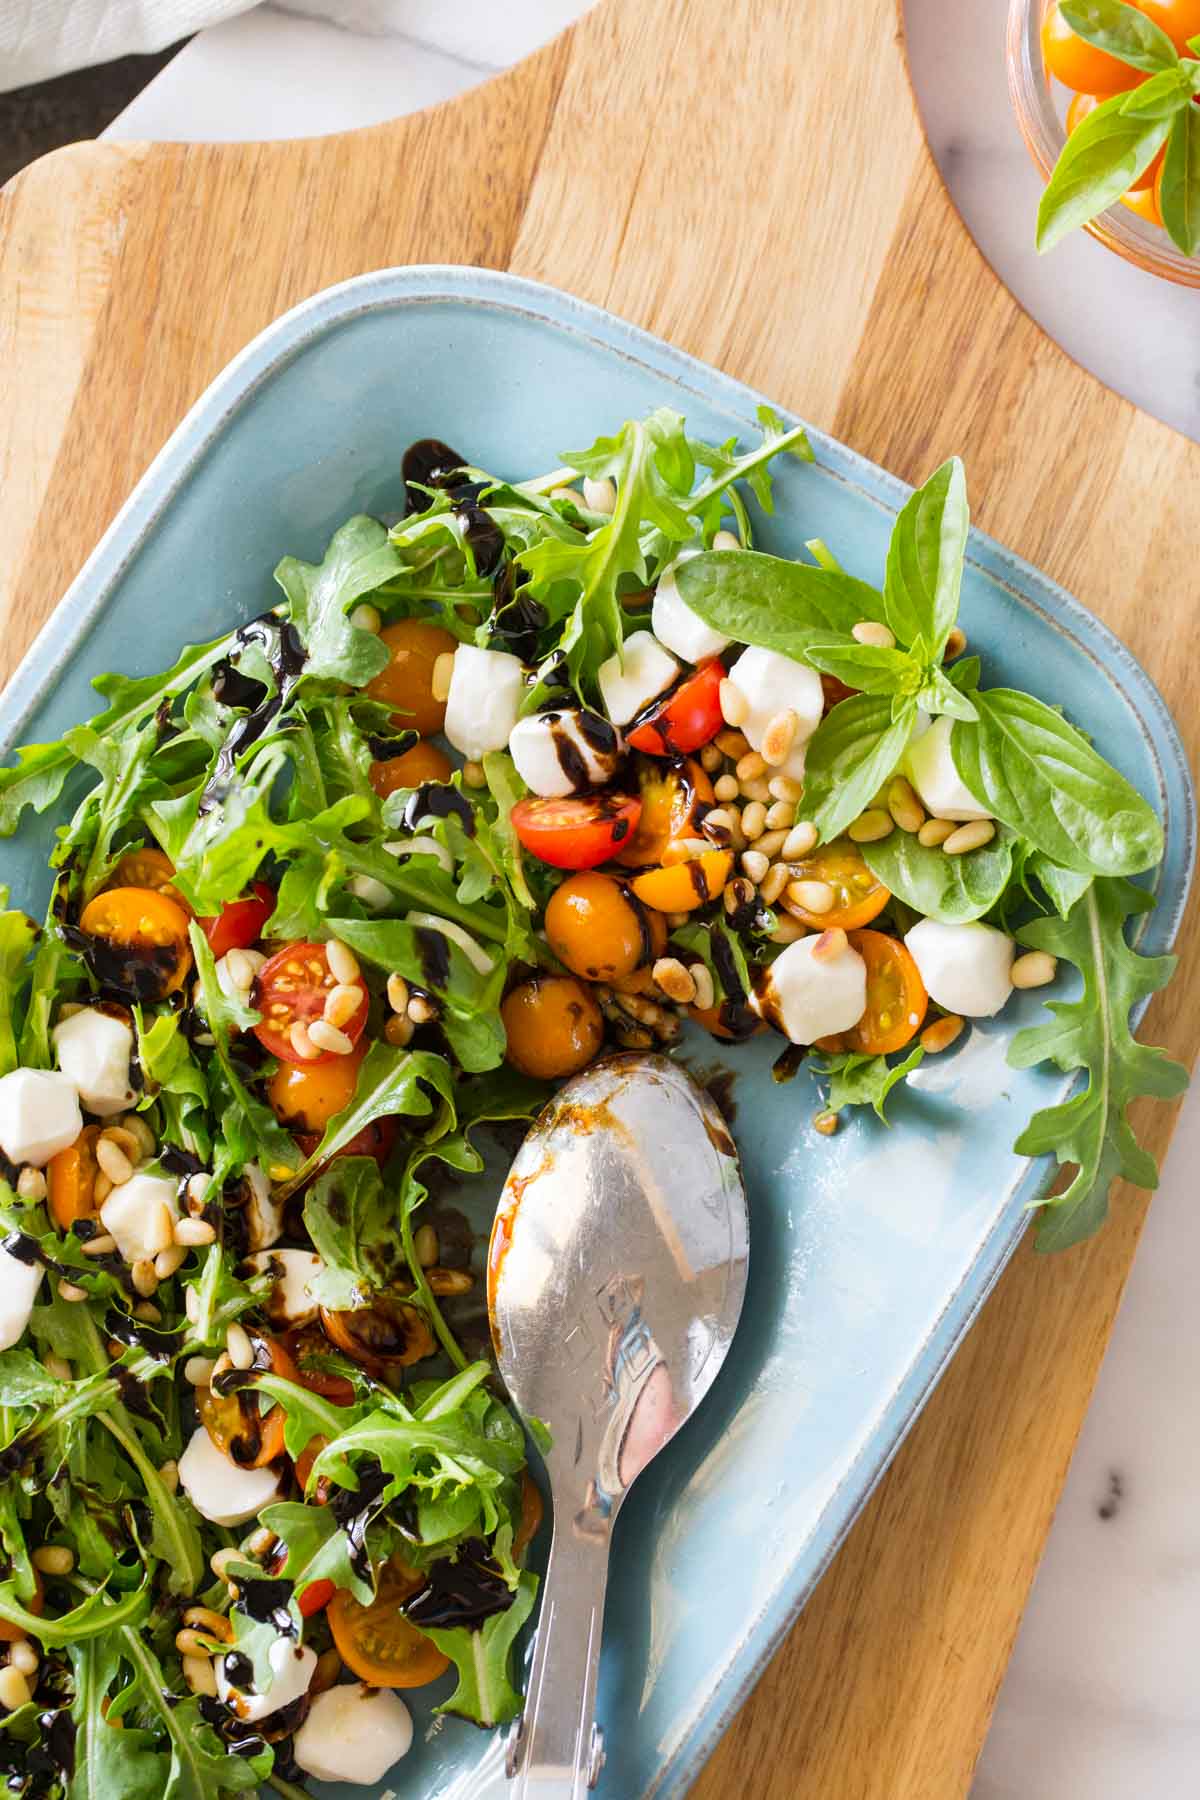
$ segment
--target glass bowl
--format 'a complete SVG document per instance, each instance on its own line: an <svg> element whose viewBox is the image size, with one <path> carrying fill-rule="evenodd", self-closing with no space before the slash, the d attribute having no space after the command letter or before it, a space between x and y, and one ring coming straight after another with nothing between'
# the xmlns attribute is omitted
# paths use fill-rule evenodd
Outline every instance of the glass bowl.
<svg viewBox="0 0 1200 1800"><path fill-rule="evenodd" d="M1065 126L1057 111L1051 82L1043 67L1040 38L1041 21L1049 0L1010 0L1006 44L1006 55L1010 95L1017 122L1029 152L1047 180L1066 140ZM1200 259L1186 256L1171 243L1164 231L1118 203L1083 228L1106 247L1142 269L1182 285L1200 288Z"/></svg>

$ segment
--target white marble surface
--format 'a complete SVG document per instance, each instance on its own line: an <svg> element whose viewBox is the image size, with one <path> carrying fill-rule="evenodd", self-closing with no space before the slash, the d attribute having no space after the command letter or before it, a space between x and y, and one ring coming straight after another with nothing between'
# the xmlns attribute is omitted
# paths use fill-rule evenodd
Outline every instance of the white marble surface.
<svg viewBox="0 0 1200 1800"><path fill-rule="evenodd" d="M1200 1389L1200 1310L1195 1300L1200 1234L1194 1171L1200 1159L1200 1088L1187 1104L1076 1455L976 1778L972 1800L1182 1800L1200 1793L1200 1437L1195 1396ZM985 254L1027 309L1078 361L1152 413L1200 438L1200 304L1195 296L1136 271L1080 234L1043 260L1031 248L1038 184L1008 110L1003 63L1003 0L906 0L914 76L935 153L951 191ZM336 26L308 15L322 0L262 8L203 33L157 78L112 129L117 136L207 139L305 135L362 126L447 97L530 51L584 8L577 0L458 0L344 0ZM921 1793L951 1800L930 1769Z"/></svg>

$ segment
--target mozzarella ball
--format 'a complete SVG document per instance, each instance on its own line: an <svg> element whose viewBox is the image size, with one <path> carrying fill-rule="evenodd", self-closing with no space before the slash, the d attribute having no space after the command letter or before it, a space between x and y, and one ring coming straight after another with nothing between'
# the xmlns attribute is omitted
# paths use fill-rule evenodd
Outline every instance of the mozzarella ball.
<svg viewBox="0 0 1200 1800"><path fill-rule="evenodd" d="M270 1184L258 1163L253 1160L244 1166L242 1178L247 1194L246 1204L247 1242L249 1250L256 1252L269 1248L283 1234L284 1208L274 1200Z"/></svg>
<svg viewBox="0 0 1200 1800"><path fill-rule="evenodd" d="M866 1009L867 983L865 959L848 944L834 957L813 956L821 937L813 935L798 940L787 947L771 966L765 991L750 1001L757 1011L794 1043L807 1045L827 1035L847 1030L858 1023Z"/></svg>
<svg viewBox="0 0 1200 1800"><path fill-rule="evenodd" d="M12 1254L7 1248L0 1248L0 1350L6 1350L17 1344L27 1327L43 1273L42 1265L38 1261L28 1262Z"/></svg>
<svg viewBox="0 0 1200 1800"><path fill-rule="evenodd" d="M468 760L480 760L485 753L504 749L517 719L524 692L524 667L518 658L508 653L462 644L455 650L444 727L446 737Z"/></svg>
<svg viewBox="0 0 1200 1800"><path fill-rule="evenodd" d="M949 715L941 715L928 728L911 742L904 760L908 777L928 813L933 817L955 821L987 820L993 816L973 796L959 777L951 754L950 739L954 721Z"/></svg>
<svg viewBox="0 0 1200 1800"><path fill-rule="evenodd" d="M967 1017L991 1017L1005 1005L1012 988L1011 976L1014 948L1012 940L995 928L982 923L948 924L925 918L909 931L904 941L915 962L929 996L945 1010Z"/></svg>
<svg viewBox="0 0 1200 1800"><path fill-rule="evenodd" d="M293 1742L293 1755L300 1768L316 1779L369 1786L380 1782L391 1767L407 1753L412 1743L412 1721L407 1707L394 1691L358 1684L336 1686L316 1697Z"/></svg>
<svg viewBox="0 0 1200 1800"><path fill-rule="evenodd" d="M279 1473L271 1468L245 1469L234 1463L218 1449L203 1425L197 1427L179 1460L178 1469L181 1484L197 1511L212 1523L231 1528L258 1516L261 1511L279 1497Z"/></svg>
<svg viewBox="0 0 1200 1800"><path fill-rule="evenodd" d="M131 1263L154 1255L161 1245L158 1229L161 1210L165 1205L173 1221L179 1217L177 1186L173 1179L136 1171L129 1180L113 1189L100 1208L100 1218L105 1230L116 1239L119 1253L126 1262Z"/></svg>
<svg viewBox="0 0 1200 1800"><path fill-rule="evenodd" d="M20 1068L0 1077L0 1147L12 1163L42 1167L59 1151L72 1145L83 1127L77 1085L64 1073Z"/></svg>
<svg viewBox="0 0 1200 1800"><path fill-rule="evenodd" d="M682 598L677 588L676 571L680 564L699 554L697 549L682 551L659 578L652 605L651 623L654 636L671 652L686 662L700 663L720 654L732 640L710 627Z"/></svg>
<svg viewBox="0 0 1200 1800"><path fill-rule="evenodd" d="M301 1249L269 1249L247 1256L243 1270L256 1275L269 1274L274 1278L274 1286L265 1303L268 1318L277 1329L283 1330L307 1324L317 1316L319 1308L309 1289L309 1283L324 1271L325 1265L322 1258L314 1252Z"/></svg>
<svg viewBox="0 0 1200 1800"><path fill-rule="evenodd" d="M789 756L775 772L800 781L804 775L805 745L820 723L824 707L824 694L818 672L801 662L770 649L752 647L745 650L730 669L729 678L747 702L750 711L740 727L752 747L759 750L771 721L787 709L795 713L798 723Z"/></svg>
<svg viewBox="0 0 1200 1800"><path fill-rule="evenodd" d="M270 1647L266 1656L273 1676L265 1693L249 1692L235 1688L226 1675L226 1657L216 1658L215 1671L218 1697L231 1709L239 1720L248 1723L257 1722L283 1709L302 1697L308 1690L317 1661L315 1652L298 1644L290 1637L278 1636Z"/></svg>
<svg viewBox="0 0 1200 1800"><path fill-rule="evenodd" d="M130 1082L130 1065L134 1047L133 1030L126 1021L93 1007L87 1007L64 1020L53 1032L53 1041L60 1070L74 1082L84 1108L104 1118L125 1109L136 1103L137 1095Z"/></svg>
<svg viewBox="0 0 1200 1800"><path fill-rule="evenodd" d="M621 650L601 664L597 677L600 690L609 718L617 725L625 724L674 681L679 672L679 665L650 632L644 630L634 632L625 639Z"/></svg>
<svg viewBox="0 0 1200 1800"><path fill-rule="evenodd" d="M616 771L621 756L621 740L615 728L600 715L587 709L548 710L519 719L510 734L509 749L522 780L536 796L562 797L608 783Z"/></svg>

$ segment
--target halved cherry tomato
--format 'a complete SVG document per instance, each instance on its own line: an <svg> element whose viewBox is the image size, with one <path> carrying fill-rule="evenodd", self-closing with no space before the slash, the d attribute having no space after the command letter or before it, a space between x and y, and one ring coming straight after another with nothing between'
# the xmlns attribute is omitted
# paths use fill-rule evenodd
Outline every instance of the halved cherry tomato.
<svg viewBox="0 0 1200 1800"><path fill-rule="evenodd" d="M173 885L175 870L171 860L158 847L148 846L122 853L106 883L106 888L132 887L146 888L167 893L191 918L192 912L191 906Z"/></svg>
<svg viewBox="0 0 1200 1800"><path fill-rule="evenodd" d="M634 894L647 906L664 913L689 911L704 905L721 894L732 870L733 856L731 851L714 849L690 860L642 873L633 878L631 884Z"/></svg>
<svg viewBox="0 0 1200 1800"><path fill-rule="evenodd" d="M929 998L912 955L900 940L880 931L856 930L849 934L851 946L865 959L867 975L867 1008L860 1021L844 1034L849 1049L868 1055L886 1055L903 1047L914 1037L925 1019Z"/></svg>
<svg viewBox="0 0 1200 1800"><path fill-rule="evenodd" d="M367 684L365 692L369 698L397 708L393 723L399 728L410 727L426 738L442 730L445 721L446 701L433 698L433 670L438 656L456 651L457 641L450 633L426 620L410 618L386 626L378 635L392 658L387 667Z"/></svg>
<svg viewBox="0 0 1200 1800"><path fill-rule="evenodd" d="M79 923L83 933L106 942L116 950L125 952L138 964L139 996L143 1002L164 998L184 984L193 963L188 937L189 917L178 902L163 892L139 886L106 889L95 896L83 909Z"/></svg>
<svg viewBox="0 0 1200 1800"><path fill-rule="evenodd" d="M1057 3L1047 8L1042 24L1041 39L1043 62L1047 73L1072 90L1092 95L1107 96L1132 88L1147 78L1143 73L1098 49L1074 33L1063 17Z"/></svg>
<svg viewBox="0 0 1200 1800"><path fill-rule="evenodd" d="M307 1069L338 1059L338 1052L326 1051L308 1059L298 1054L289 1036L293 1025L321 1019L329 990L336 985L323 944L299 942L285 946L260 969L253 988L253 1004L262 1016L253 1031L269 1053L290 1064L302 1065ZM362 1034L368 1014L368 996L364 986L360 1008L340 1029L356 1043Z"/></svg>
<svg viewBox="0 0 1200 1800"><path fill-rule="evenodd" d="M323 1331L315 1324L287 1331L280 1340L295 1364L298 1372L296 1377L302 1386L337 1405L348 1406L354 1402L355 1390L349 1379L334 1372L306 1366L313 1357L328 1355L329 1343Z"/></svg>
<svg viewBox="0 0 1200 1800"><path fill-rule="evenodd" d="M604 1023L600 1008L587 988L572 976L540 972L512 988L500 1007L507 1040L506 1060L523 1073L538 1079L553 1080L578 1072L594 1059L603 1041Z"/></svg>
<svg viewBox="0 0 1200 1800"><path fill-rule="evenodd" d="M511 809L511 823L523 847L543 862L557 868L572 870L590 869L614 856L635 830L641 813L641 799L617 793L598 792L591 794L550 799L528 794Z"/></svg>
<svg viewBox="0 0 1200 1800"><path fill-rule="evenodd" d="M351 1671L369 1686L407 1689L423 1686L437 1679L449 1665L449 1659L403 1614L402 1605L426 1585L426 1577L392 1558L378 1570L376 1598L364 1608L347 1589L338 1590L328 1607L327 1616L336 1648Z"/></svg>
<svg viewBox="0 0 1200 1800"><path fill-rule="evenodd" d="M314 1148L330 1119L349 1105L354 1095L359 1071L368 1047L362 1039L349 1054L305 1062L282 1062L266 1084L266 1097L278 1120L299 1139L306 1134L314 1137Z"/></svg>
<svg viewBox="0 0 1200 1800"><path fill-rule="evenodd" d="M522 1488L520 1514L512 1545L512 1557L518 1559L536 1534L542 1522L544 1509L541 1493L527 1471L523 1470L521 1476Z"/></svg>
<svg viewBox="0 0 1200 1800"><path fill-rule="evenodd" d="M665 921L659 920L637 901L630 882L596 870L570 875L553 893L545 911L545 929L552 952L575 974L594 981L616 982L653 963L666 941Z"/></svg>
<svg viewBox="0 0 1200 1800"><path fill-rule="evenodd" d="M219 916L200 919L199 924L209 942L214 958L219 959L233 948L247 948L260 940L276 905L276 892L265 882L255 881L251 893L226 903Z"/></svg>
<svg viewBox="0 0 1200 1800"><path fill-rule="evenodd" d="M427 1319L419 1308L394 1295L378 1294L369 1305L357 1309L334 1311L322 1307L320 1315L321 1325L330 1341L348 1357L381 1380L390 1369L409 1366L433 1353L434 1341Z"/></svg>
<svg viewBox="0 0 1200 1800"><path fill-rule="evenodd" d="M94 1149L102 1127L93 1123L85 1127L73 1144L56 1153L46 1166L49 1211L60 1232L67 1232L77 1219L93 1217L97 1210L94 1197L95 1178L99 1170Z"/></svg>
<svg viewBox="0 0 1200 1800"><path fill-rule="evenodd" d="M396 1120L390 1116L371 1123L354 1136L345 1146L322 1164L322 1168L328 1166L328 1162L351 1156L373 1156L381 1169L387 1161L395 1144L398 1128ZM293 1136L307 1159L319 1146L321 1134L316 1132L294 1131Z"/></svg>
<svg viewBox="0 0 1200 1800"><path fill-rule="evenodd" d="M688 758L665 767L652 761L643 762L639 771L639 792L642 808L636 829L614 859L627 867L647 867L660 865L668 845L675 839L698 835L703 810L715 802L711 779L698 761Z"/></svg>
<svg viewBox="0 0 1200 1800"><path fill-rule="evenodd" d="M650 708L649 715L625 735L630 746L646 753L662 756L686 755L710 742L725 725L720 702L720 688L727 672L719 659L714 659L699 668Z"/></svg>
<svg viewBox="0 0 1200 1800"><path fill-rule="evenodd" d="M424 741L420 741L395 757L373 761L368 772L368 778L375 793L383 799L399 789L416 787L426 782L447 782L452 772L452 765L448 757L436 746Z"/></svg>
<svg viewBox="0 0 1200 1800"><path fill-rule="evenodd" d="M890 897L889 891L869 870L858 846L848 838L840 837L816 848L807 856L793 863L794 879L826 882L834 891L834 904L831 910L821 913L806 910L788 898L787 911L817 931L833 927L849 930L866 925L880 913Z"/></svg>
<svg viewBox="0 0 1200 1800"><path fill-rule="evenodd" d="M39 1617L43 1614L45 1603L44 1583L40 1572L34 1567L35 1592L26 1604L26 1610ZM28 1634L22 1626L0 1619L0 1643L13 1643L25 1640Z"/></svg>
<svg viewBox="0 0 1200 1800"><path fill-rule="evenodd" d="M241 1468L263 1468L284 1452L285 1413L281 1406L273 1405L265 1413L261 1410L259 1392L251 1387L223 1396L212 1387L196 1389L196 1403L200 1418L215 1446ZM252 1339L255 1350L255 1367L266 1352L262 1367L287 1380L299 1382L299 1373L282 1340L255 1335Z"/></svg>

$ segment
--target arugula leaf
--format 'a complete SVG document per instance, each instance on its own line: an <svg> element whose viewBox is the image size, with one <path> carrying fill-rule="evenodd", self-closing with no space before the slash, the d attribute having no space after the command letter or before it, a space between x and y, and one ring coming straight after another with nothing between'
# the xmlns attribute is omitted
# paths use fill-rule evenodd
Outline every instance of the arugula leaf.
<svg viewBox="0 0 1200 1800"><path fill-rule="evenodd" d="M886 696L856 695L837 704L824 720L806 746L805 785L796 818L816 823L822 842L838 836L864 809L877 790L894 771L911 738L918 717L914 701L904 700L896 717Z"/></svg>
<svg viewBox="0 0 1200 1800"><path fill-rule="evenodd" d="M1162 859L1162 826L1149 804L1057 711L1031 696L1016 690L997 688L976 693L977 723L956 722L950 740L956 770L972 794L998 818L1053 861L1081 874L1128 875L1148 869Z"/></svg>
<svg viewBox="0 0 1200 1800"><path fill-rule="evenodd" d="M293 1583L299 1595L307 1585L320 1580L332 1580L337 1588L350 1590L363 1605L369 1605L374 1596L373 1587L358 1572L350 1539L327 1506L283 1502L266 1508L261 1515L261 1523L274 1533L285 1546L287 1555L278 1575Z"/></svg>
<svg viewBox="0 0 1200 1800"><path fill-rule="evenodd" d="M887 621L899 642L913 648L920 646L927 661L939 659L957 615L969 521L965 476L961 459L952 457L915 491L899 513L890 538L885 572L884 599Z"/></svg>
<svg viewBox="0 0 1200 1800"><path fill-rule="evenodd" d="M681 598L711 627L740 642L772 649L797 658L806 657L814 644L823 644L831 651L837 643L847 650L861 648L851 636L853 626L864 620L883 620L883 599L875 588L838 570L787 561L758 551L707 551L676 566L676 583Z"/></svg>
<svg viewBox="0 0 1200 1800"><path fill-rule="evenodd" d="M494 957L492 973L483 976L452 936L440 934L445 950L446 981L438 980L439 964L422 955L423 940L432 927L412 925L404 920L363 921L332 917L326 922L329 934L344 941L365 960L389 972L394 971L435 993L443 1006L442 1023L456 1056L466 1071L478 1073L501 1064L507 1043L498 1008L501 989L507 972L503 961Z"/></svg>
<svg viewBox="0 0 1200 1800"><path fill-rule="evenodd" d="M945 923L963 923L981 918L997 903L1009 883L1013 866L1013 837L1002 829L988 845L960 856L947 856L938 848L923 847L915 834L898 830L881 840L859 846L862 855L871 871L895 895L916 912Z"/></svg>
<svg viewBox="0 0 1200 1800"><path fill-rule="evenodd" d="M1171 123L1170 118L1145 118L1123 112L1124 94L1116 94L1096 107L1068 138L1039 202L1036 242L1039 252L1050 250L1070 232L1094 218L1116 202L1146 170L1167 138Z"/></svg>
<svg viewBox="0 0 1200 1800"><path fill-rule="evenodd" d="M109 1633L124 1625L143 1623L149 1612L149 1590L147 1582L113 1602L102 1588L91 1593L74 1608L53 1618L33 1613L25 1608L16 1597L13 1582L9 1580L0 1584L0 1619L31 1635L47 1648L58 1648Z"/></svg>
<svg viewBox="0 0 1200 1800"><path fill-rule="evenodd" d="M1038 1111L1013 1146L1020 1155L1053 1154L1060 1165L1075 1164L1078 1171L1066 1191L1043 1202L1037 1240L1038 1249L1062 1249L1093 1234L1106 1218L1109 1189L1118 1175L1148 1190L1158 1185L1155 1160L1139 1146L1126 1116L1128 1104L1140 1094L1171 1100L1187 1086L1187 1071L1160 1049L1137 1043L1129 1029L1130 1008L1168 983L1177 959L1171 956L1143 957L1130 947L1125 936L1125 920L1153 906L1152 897L1128 881L1107 878L1094 881L1064 920L1046 916L1019 929L1019 942L1076 965L1084 984L1078 999L1046 1003L1053 1019L1017 1033L1009 1048L1008 1062L1018 1069L1049 1061L1064 1072L1086 1071L1084 1089L1065 1102Z"/></svg>
<svg viewBox="0 0 1200 1800"><path fill-rule="evenodd" d="M409 1273L396 1200L385 1187L376 1162L372 1157L342 1157L333 1162L312 1186L305 1199L304 1224L326 1267L308 1286L322 1305L339 1311L361 1305L372 1291L388 1288Z"/></svg>
<svg viewBox="0 0 1200 1800"><path fill-rule="evenodd" d="M302 680L343 681L360 688L387 666L389 652L378 636L352 625L347 615L352 606L402 572L403 564L383 524L362 514L348 520L331 538L321 563L315 566L287 556L276 566L275 577L289 600L291 621L299 632L307 654Z"/></svg>
<svg viewBox="0 0 1200 1800"><path fill-rule="evenodd" d="M1159 192L1164 226L1177 247L1190 256L1200 255L1200 107L1185 103L1172 119Z"/></svg>
<svg viewBox="0 0 1200 1800"><path fill-rule="evenodd" d="M140 1633L125 1626L121 1633L122 1651L133 1670L141 1709L166 1738L171 1760L162 1800L218 1800L222 1794L252 1794L269 1772L273 1758L269 1749L251 1758L234 1754L203 1716L199 1696L191 1695L181 1699L174 1695L151 1643Z"/></svg>
<svg viewBox="0 0 1200 1800"><path fill-rule="evenodd" d="M737 455L736 438L719 447L688 439L694 461L711 470L712 474L687 500L685 510L700 517L707 534L719 527L725 503L736 511L734 483L745 481L764 512L770 515L775 510L772 486L767 464L777 455L786 453L801 461L812 462L815 456L802 426L788 428L770 406L761 403L756 410L756 416L763 431L762 443L750 452Z"/></svg>
<svg viewBox="0 0 1200 1800"><path fill-rule="evenodd" d="M1059 11L1074 33L1104 52L1136 68L1151 73L1176 67L1179 62L1178 52L1166 32L1147 15L1122 0L1062 0Z"/></svg>
<svg viewBox="0 0 1200 1800"><path fill-rule="evenodd" d="M67 1800L108 1800L119 1794L122 1800L159 1800L165 1789L169 1768L169 1757L158 1747L154 1734L131 1721L122 1720L122 1729L116 1730L106 1717L112 1688L125 1674L124 1641L119 1632L92 1638L66 1646L73 1674L74 1694L70 1710L76 1729L74 1766L66 1792Z"/></svg>
<svg viewBox="0 0 1200 1800"><path fill-rule="evenodd" d="M18 1044L18 998L30 972L26 961L38 938L38 929L24 913L16 909L0 911L0 1077L19 1067ZM0 909L7 905L8 889L0 886Z"/></svg>
<svg viewBox="0 0 1200 1800"><path fill-rule="evenodd" d="M836 1112L847 1106L870 1105L883 1123L888 1124L885 1114L885 1105L891 1090L922 1062L925 1052L918 1043L901 1062L893 1064L883 1054L875 1056L852 1052L830 1054L820 1058L809 1058L809 1065L813 1072L829 1081L828 1110Z"/></svg>
<svg viewBox="0 0 1200 1800"><path fill-rule="evenodd" d="M350 1104L330 1120L316 1149L277 1189L275 1197L279 1204L306 1181L313 1171L333 1156L376 1119L401 1114L427 1119L434 1111L434 1102L426 1090L431 1087L442 1102L439 1114L424 1134L431 1143L454 1124L454 1077L447 1061L436 1053L401 1049L377 1039L370 1048L359 1071L354 1097Z"/></svg>
<svg viewBox="0 0 1200 1800"><path fill-rule="evenodd" d="M538 1587L537 1577L527 1570L520 1575L517 1590L509 1607L485 1620L477 1631L462 1627L447 1629L424 1628L425 1634L454 1663L460 1680L453 1694L435 1712L454 1714L489 1728L517 1716L524 1702L511 1681L510 1666L513 1646L518 1633L531 1614Z"/></svg>
<svg viewBox="0 0 1200 1800"><path fill-rule="evenodd" d="M303 1156L293 1137L281 1127L270 1108L251 1093L235 1069L230 1052L230 1035L255 1023L259 1015L243 1001L225 994L217 980L215 962L207 939L193 919L188 930L201 992L200 1005L214 1039L214 1065L209 1069L214 1101L220 1108L225 1136L237 1168L255 1159L274 1180L278 1170L296 1171Z"/></svg>
<svg viewBox="0 0 1200 1800"><path fill-rule="evenodd" d="M65 733L63 741L78 761L94 768L102 779L87 797L83 810L88 819L91 844L81 879L81 896L85 902L102 886L116 860L112 839L134 816L139 805L153 792L161 792L161 785L149 775L148 764L160 738L156 720L152 717L139 728L130 730L120 736L102 735L86 724L77 726Z"/></svg>

